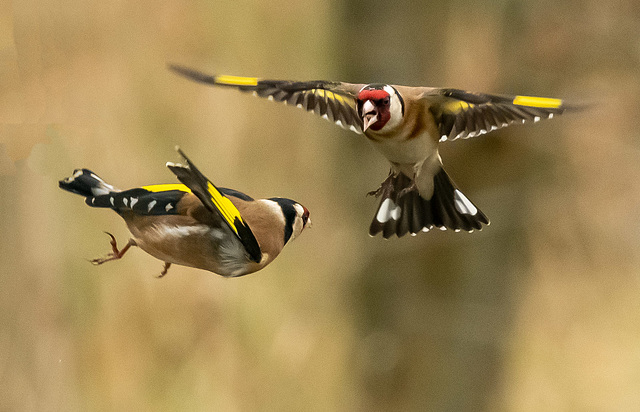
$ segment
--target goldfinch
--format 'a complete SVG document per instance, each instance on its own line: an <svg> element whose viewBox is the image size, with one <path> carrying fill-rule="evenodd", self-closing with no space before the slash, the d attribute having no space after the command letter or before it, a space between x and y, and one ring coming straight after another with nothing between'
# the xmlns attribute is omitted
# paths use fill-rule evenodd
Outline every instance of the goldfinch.
<svg viewBox="0 0 640 412"><path fill-rule="evenodd" d="M182 184L167 184L153 185L121 191L112 186L87 169L76 169L72 176L60 181L59 186L64 190L84 196L88 206L112 209L124 219L132 236L126 245L119 251L115 238L110 233L112 250L106 257L92 260L95 265L121 258L131 246L137 246L152 256L166 263L159 277L164 276L172 263L207 270L223 276L234 277L245 275L262 269L276 258L285 245L297 237L310 223L308 210L297 202L284 198L254 199L236 190L215 187L177 147L176 149L185 160L186 166L169 162L165 165L173 172Z"/></svg>
<svg viewBox="0 0 640 412"><path fill-rule="evenodd" d="M377 190L369 193L381 198L369 232L372 237L381 232L384 238L428 231L433 228L472 231L481 229L483 224L489 224L489 218L458 189L444 170L438 151L438 142L478 136L515 123L535 122L561 114L568 108L561 99L526 96L500 96L446 88L397 86L385 84L357 84L327 81L303 81L261 80L257 78L220 75L208 75L195 70L171 64L170 69L197 82L213 85L232 87L259 96L305 109L356 133L363 134L391 163L390 174Z"/></svg>

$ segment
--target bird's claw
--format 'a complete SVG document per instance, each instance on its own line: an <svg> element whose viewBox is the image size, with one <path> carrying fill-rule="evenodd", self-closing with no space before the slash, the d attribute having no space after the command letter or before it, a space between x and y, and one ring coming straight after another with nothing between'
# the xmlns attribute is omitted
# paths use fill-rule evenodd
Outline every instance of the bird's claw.
<svg viewBox="0 0 640 412"><path fill-rule="evenodd" d="M381 195L383 190L382 186L381 185L378 189L371 191L370 190L367 194L367 196L371 196L378 197Z"/></svg>
<svg viewBox="0 0 640 412"><path fill-rule="evenodd" d="M397 196L397 199L399 199L406 195L407 194L412 191L417 190L417 186L415 182L415 180L412 180L411 184L400 191Z"/></svg>
<svg viewBox="0 0 640 412"><path fill-rule="evenodd" d="M156 277L159 279L163 277L168 273L168 269L170 268L171 264L170 262L165 262L164 268L163 269L161 273Z"/></svg>
<svg viewBox="0 0 640 412"><path fill-rule="evenodd" d="M94 265L100 265L106 262L114 260L120 259L133 244L131 240L127 244L122 250L118 250L117 242L115 238L112 234L108 232L104 232L111 238L110 242L111 248L112 246L112 251L105 256L106 257L96 258L89 261Z"/></svg>
<svg viewBox="0 0 640 412"><path fill-rule="evenodd" d="M394 176L392 172L390 172L390 173L386 179L382 182L379 188L373 191L368 192L367 195L370 196L380 197L382 195L386 192L391 192L393 189L393 182L395 177Z"/></svg>

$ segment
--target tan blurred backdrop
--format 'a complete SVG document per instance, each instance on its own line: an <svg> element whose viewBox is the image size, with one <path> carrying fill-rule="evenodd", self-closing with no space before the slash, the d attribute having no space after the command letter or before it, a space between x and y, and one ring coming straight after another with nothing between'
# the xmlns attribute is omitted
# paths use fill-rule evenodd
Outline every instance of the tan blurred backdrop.
<svg viewBox="0 0 640 412"><path fill-rule="evenodd" d="M152 1L9 0L0 2L0 410L422 410L597 411L640 410L640 4L636 1L349 1ZM596 103L591 110L528 126L516 126L475 139L444 144L440 152L454 181L492 220L491 226L476 234L440 232L386 241L366 235L377 202L364 196L387 175L387 163L363 138L303 112L235 92L193 84L165 70L170 61L217 73L301 80L320 79L454 87L485 92L542 95ZM86 260L108 252L107 229L124 243L129 232L115 212L87 208L80 197L58 190L57 181L81 166L90 168L114 185L124 188L175 180L163 163L178 160L173 148L178 143L214 182L258 197L279 195L299 200L311 210L314 227L299 238L266 270L240 279L225 279L204 271L175 266L163 280L155 279L163 264L135 249L122 260L94 268Z"/></svg>

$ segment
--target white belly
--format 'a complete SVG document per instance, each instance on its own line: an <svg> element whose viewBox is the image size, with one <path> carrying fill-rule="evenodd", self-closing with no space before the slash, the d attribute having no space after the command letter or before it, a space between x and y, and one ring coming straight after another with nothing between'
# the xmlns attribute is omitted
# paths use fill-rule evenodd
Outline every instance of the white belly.
<svg viewBox="0 0 640 412"><path fill-rule="evenodd" d="M394 165L406 165L417 166L421 165L424 160L437 153L437 143L426 133L420 136L408 139L404 137L395 137L391 138L387 136L379 137L372 135L369 139L375 148L379 151Z"/></svg>

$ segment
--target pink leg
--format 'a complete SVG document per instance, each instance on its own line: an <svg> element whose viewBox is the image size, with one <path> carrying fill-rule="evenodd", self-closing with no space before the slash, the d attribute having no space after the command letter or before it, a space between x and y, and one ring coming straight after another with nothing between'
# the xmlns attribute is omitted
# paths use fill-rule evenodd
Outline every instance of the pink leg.
<svg viewBox="0 0 640 412"><path fill-rule="evenodd" d="M123 257L123 256L128 250L132 246L137 245L133 239L129 239L128 243L125 246L122 250L118 250L117 243L115 237L111 233L105 232L111 239L110 243L113 251L109 253L106 257L93 259L89 261L95 265L100 265L106 262L119 259Z"/></svg>

